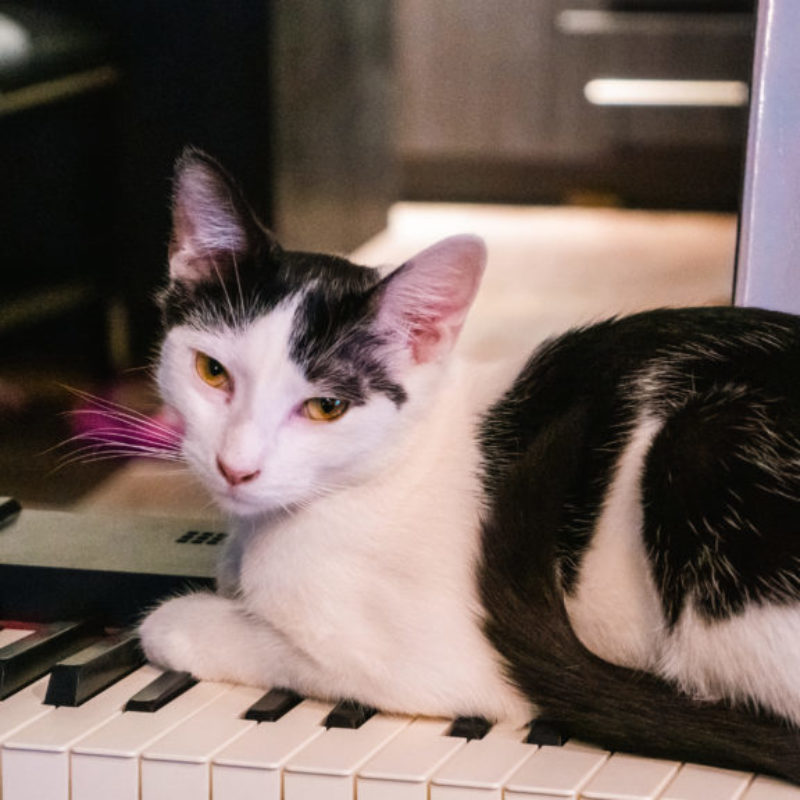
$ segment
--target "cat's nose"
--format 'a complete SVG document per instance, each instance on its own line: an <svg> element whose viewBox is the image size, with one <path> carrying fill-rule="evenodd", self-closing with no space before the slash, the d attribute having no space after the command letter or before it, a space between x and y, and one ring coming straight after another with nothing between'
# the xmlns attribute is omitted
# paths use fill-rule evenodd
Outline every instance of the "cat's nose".
<svg viewBox="0 0 800 800"><path fill-rule="evenodd" d="M247 470L241 470L233 468L228 465L218 456L216 461L218 470L229 484L229 485L234 486L251 481L260 474L260 470L251 471Z"/></svg>

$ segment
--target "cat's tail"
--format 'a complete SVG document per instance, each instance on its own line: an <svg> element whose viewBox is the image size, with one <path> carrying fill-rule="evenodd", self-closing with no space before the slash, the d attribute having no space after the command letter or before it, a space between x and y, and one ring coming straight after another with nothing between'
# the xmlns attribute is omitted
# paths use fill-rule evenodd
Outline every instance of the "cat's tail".
<svg viewBox="0 0 800 800"><path fill-rule="evenodd" d="M616 666L597 658L582 645L573 632L560 599L553 595L547 605L541 604L538 620L530 620L536 631L533 647L530 636L523 641L510 641L506 644L517 651L511 668L512 676L526 695L540 708L542 717L554 722L557 728L568 735L609 749L680 761L688 761L775 775L800 784L800 733L785 722L765 714L721 703L702 702L689 697L670 684L649 674Z"/></svg>
<svg viewBox="0 0 800 800"><path fill-rule="evenodd" d="M511 679L564 734L611 749L673 760L695 762L774 775L800 784L800 732L785 721L753 709L692 699L669 683L646 673L612 665L589 652L575 635L564 606L563 593L555 580L555 540L545 532L557 530L564 505L564 487L568 485L577 454L558 460L549 459L546 474L539 472L537 487L529 483L542 452L532 452L518 473L504 475L500 512L485 523L482 580L486 633L505 660ZM561 434L575 433L572 422Z"/></svg>

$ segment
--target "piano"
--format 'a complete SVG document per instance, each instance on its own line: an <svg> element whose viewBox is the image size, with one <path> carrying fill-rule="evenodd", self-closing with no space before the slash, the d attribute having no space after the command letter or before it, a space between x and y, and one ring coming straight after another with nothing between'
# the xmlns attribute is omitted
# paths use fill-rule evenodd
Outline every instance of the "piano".
<svg viewBox="0 0 800 800"><path fill-rule="evenodd" d="M108 517L21 508L14 500L0 497L0 618L6 620L0 632L0 747L2 800L256 800L492 800L579 800L800 800L800 788L764 776L609 752L577 741L563 741L556 727L540 719L524 730L475 718L452 720L390 715L345 700L337 704L303 698L279 686L270 690L195 680L185 673L163 672L145 663L130 625L148 604L187 585L211 585L216 551L226 534L201 522L170 519Z"/></svg>

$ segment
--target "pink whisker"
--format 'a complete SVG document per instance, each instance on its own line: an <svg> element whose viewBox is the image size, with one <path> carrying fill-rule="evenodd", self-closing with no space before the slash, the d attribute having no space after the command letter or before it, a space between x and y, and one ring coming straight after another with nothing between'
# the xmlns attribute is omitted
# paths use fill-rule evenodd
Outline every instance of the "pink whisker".
<svg viewBox="0 0 800 800"><path fill-rule="evenodd" d="M180 459L183 430L178 417L168 409L163 409L152 415L146 415L102 397L98 397L78 390L74 392L81 402L79 406L68 413L74 434L60 446L77 445L73 450L65 455L65 462L93 460L115 457L149 457L173 460Z"/></svg>

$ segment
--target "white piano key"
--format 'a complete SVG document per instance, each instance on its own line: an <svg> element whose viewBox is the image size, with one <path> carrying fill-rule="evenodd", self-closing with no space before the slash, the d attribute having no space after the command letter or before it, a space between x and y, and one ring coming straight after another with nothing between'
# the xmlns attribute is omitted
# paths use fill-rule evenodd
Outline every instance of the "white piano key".
<svg viewBox="0 0 800 800"><path fill-rule="evenodd" d="M584 788L582 796L588 800L655 800L675 775L680 767L680 763L617 753L611 756Z"/></svg>
<svg viewBox="0 0 800 800"><path fill-rule="evenodd" d="M511 775L506 783L504 797L508 800L530 800L532 795L540 800L556 798L579 798L581 789L607 760L610 754L606 752L543 746L539 750Z"/></svg>
<svg viewBox="0 0 800 800"><path fill-rule="evenodd" d="M579 739L573 739L571 738L566 741L562 747L562 749L571 750L579 750L585 752L590 752L600 754L608 754L609 751L602 748L597 745L585 742Z"/></svg>
<svg viewBox="0 0 800 800"><path fill-rule="evenodd" d="M459 749L465 745L466 739L445 735L452 724L452 720L420 719L415 720L365 763L357 777L357 797L361 800L428 800L428 783L435 772Z"/></svg>
<svg viewBox="0 0 800 800"><path fill-rule="evenodd" d="M205 682L195 685L153 713L130 711L123 712L73 745L71 760L72 782L72 800L104 800L112 797L116 800L139 800L139 759L142 752L150 745L232 688L228 684Z"/></svg>
<svg viewBox="0 0 800 800"><path fill-rule="evenodd" d="M289 760L284 771L284 800L350 800L354 797L356 775L360 767L383 746L398 734L411 722L413 718L379 713L369 719L358 729L331 728L315 739Z"/></svg>
<svg viewBox="0 0 800 800"><path fill-rule="evenodd" d="M483 739L469 741L434 774L430 788L430 800L498 800L502 797L503 787L511 775L538 750L538 746L524 743L525 732L503 725L495 725Z"/></svg>
<svg viewBox="0 0 800 800"><path fill-rule="evenodd" d="M743 795L742 800L800 800L800 787L785 782L774 778L758 775L754 780L748 789Z"/></svg>
<svg viewBox="0 0 800 800"><path fill-rule="evenodd" d="M21 689L0 702L0 744L18 730L54 710L53 706L43 705L49 677L45 677ZM0 648L13 643L31 634L33 629L17 628L5 628L0 631Z"/></svg>
<svg viewBox="0 0 800 800"><path fill-rule="evenodd" d="M45 677L16 692L0 702L0 742L3 742L21 728L31 723L54 710L54 707L43 704L49 678Z"/></svg>
<svg viewBox="0 0 800 800"><path fill-rule="evenodd" d="M236 686L222 695L147 747L141 754L141 800L173 800L177 798L208 798L210 794L210 764L216 753L236 738L254 727L257 723L243 719L242 715L250 705L263 695L264 690L251 687Z"/></svg>
<svg viewBox="0 0 800 800"><path fill-rule="evenodd" d="M2 756L3 797L7 800L68 800L70 791L69 780L69 759L71 746L80 739L121 712L122 707L129 697L157 676L158 671L146 665L78 707L60 707L15 732L3 745Z"/></svg>
<svg viewBox="0 0 800 800"><path fill-rule="evenodd" d="M283 768L290 758L313 740L325 732L323 724L334 704L304 700L276 721L260 723L225 747L214 757L212 765L212 797L216 800L281 800Z"/></svg>
<svg viewBox="0 0 800 800"><path fill-rule="evenodd" d="M659 800L739 800L753 779L753 774L694 764L685 764L678 773L661 796Z"/></svg>

